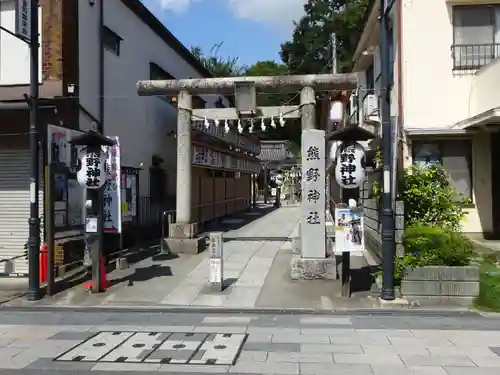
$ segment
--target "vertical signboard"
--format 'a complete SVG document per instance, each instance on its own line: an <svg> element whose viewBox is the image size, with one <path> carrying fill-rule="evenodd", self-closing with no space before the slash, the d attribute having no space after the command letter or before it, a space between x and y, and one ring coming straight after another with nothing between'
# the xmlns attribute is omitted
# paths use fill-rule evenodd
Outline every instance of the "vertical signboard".
<svg viewBox="0 0 500 375"><path fill-rule="evenodd" d="M15 3L16 8L15 9L15 34L21 37L26 40L30 40L31 34L31 19L32 11L31 7L30 0L16 0Z"/></svg>
<svg viewBox="0 0 500 375"><path fill-rule="evenodd" d="M118 137L114 136L112 137L108 137L116 141L115 145L108 147L104 147L107 153L108 178L104 188L103 207L103 225L106 232L122 233L121 206L121 177L120 154L120 145Z"/></svg>
<svg viewBox="0 0 500 375"><path fill-rule="evenodd" d="M301 223L301 249L303 258L325 258L326 254L325 211L326 206L325 195L326 190L325 151L326 146L325 141L325 132L321 130L312 129L302 131L302 197L301 212L302 216Z"/></svg>

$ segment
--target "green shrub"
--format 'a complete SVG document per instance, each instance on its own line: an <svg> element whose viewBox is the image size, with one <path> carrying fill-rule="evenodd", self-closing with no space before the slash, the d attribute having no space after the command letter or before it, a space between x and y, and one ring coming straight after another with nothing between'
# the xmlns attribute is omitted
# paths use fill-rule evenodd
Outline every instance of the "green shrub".
<svg viewBox="0 0 500 375"><path fill-rule="evenodd" d="M449 178L446 172L441 166L437 165L423 166L415 165L406 169L404 175L404 186L402 196L404 202L405 212L405 225L410 226L419 222L423 222L430 226L444 227L455 230L459 230L461 221L465 215L465 213L460 203L467 203L467 200L460 200L457 191L451 186Z"/></svg>
<svg viewBox="0 0 500 375"><path fill-rule="evenodd" d="M399 280L403 277L407 269L429 266L463 266L468 265L474 256L473 245L471 241L462 233L448 228L432 226L421 223L416 223L406 229L403 238L403 243L405 250L404 256L400 258L396 257L395 277Z"/></svg>
<svg viewBox="0 0 500 375"><path fill-rule="evenodd" d="M482 273L480 277L480 290L479 295L476 301L476 306L489 310L494 311L500 311L500 275L491 274L487 273Z"/></svg>

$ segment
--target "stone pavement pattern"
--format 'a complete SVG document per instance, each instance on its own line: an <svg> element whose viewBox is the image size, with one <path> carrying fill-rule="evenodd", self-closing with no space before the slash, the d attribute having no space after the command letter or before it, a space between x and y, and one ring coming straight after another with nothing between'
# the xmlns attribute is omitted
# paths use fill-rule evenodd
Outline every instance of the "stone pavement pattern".
<svg viewBox="0 0 500 375"><path fill-rule="evenodd" d="M498 375L500 371L500 315L482 316L478 314L451 315L374 312L355 315L243 315L205 315L193 313L173 314L129 312L25 311L11 311L4 308L0 313L0 374L96 374L102 374L119 371L129 374L144 375L152 372L204 374L208 373L309 375L376 375L380 374L409 375Z"/></svg>

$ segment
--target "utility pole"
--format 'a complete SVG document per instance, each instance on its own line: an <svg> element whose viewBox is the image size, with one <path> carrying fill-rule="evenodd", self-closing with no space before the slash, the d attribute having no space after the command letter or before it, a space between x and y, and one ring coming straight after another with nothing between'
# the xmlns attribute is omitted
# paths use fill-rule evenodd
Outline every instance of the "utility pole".
<svg viewBox="0 0 500 375"><path fill-rule="evenodd" d="M395 254L395 226L394 209L392 203L392 193L391 193L393 169L393 133L390 110L390 76L388 35L389 29L388 25L387 0L380 0L380 49L381 71L381 109L380 107L382 125L383 181L382 208L382 234L383 272L381 299L386 300L395 300L394 284Z"/></svg>
<svg viewBox="0 0 500 375"><path fill-rule="evenodd" d="M30 88L29 99L30 121L29 137L30 151L30 207L29 230L28 248L29 270L29 287L27 295L28 300L33 301L40 299L39 267L40 233L39 202L39 145L38 122L39 73L39 29L38 8L39 4L38 0L31 0L29 13L30 15L30 37L29 41L30 51Z"/></svg>
<svg viewBox="0 0 500 375"><path fill-rule="evenodd" d="M337 74L337 41L336 34L332 32L331 37L331 54L332 74ZM331 214L331 179L329 174L326 183L326 210L330 216ZM325 160L325 170L328 170L329 162L328 157ZM329 107L331 104L329 102ZM328 128L328 123L327 126ZM328 145L328 141L327 142Z"/></svg>

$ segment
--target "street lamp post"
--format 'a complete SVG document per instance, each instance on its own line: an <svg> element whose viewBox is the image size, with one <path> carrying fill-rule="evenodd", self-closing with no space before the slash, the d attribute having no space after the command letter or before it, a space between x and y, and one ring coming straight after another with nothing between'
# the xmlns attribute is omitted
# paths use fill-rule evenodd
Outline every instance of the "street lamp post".
<svg viewBox="0 0 500 375"><path fill-rule="evenodd" d="M382 139L383 155L383 183L382 206L382 243L383 265L381 299L386 300L395 300L394 282L395 256L395 237L394 233L395 225L394 211L392 203L392 195L391 190L393 173L393 148L394 136L392 126L390 108L390 76L388 35L389 31L388 22L388 16L389 8L392 7L393 1L384 0L380 0L380 52L381 74L381 90L380 94L381 104Z"/></svg>

